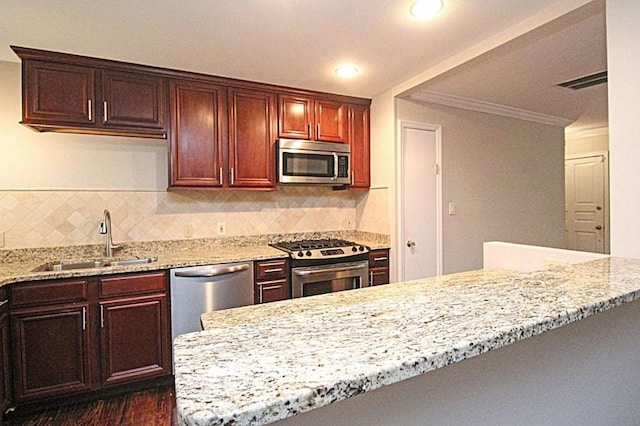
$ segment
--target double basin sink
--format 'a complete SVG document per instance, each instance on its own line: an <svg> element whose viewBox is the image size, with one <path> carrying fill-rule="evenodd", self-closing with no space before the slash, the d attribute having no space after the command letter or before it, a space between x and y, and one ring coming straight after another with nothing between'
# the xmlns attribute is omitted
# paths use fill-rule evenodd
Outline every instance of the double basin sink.
<svg viewBox="0 0 640 426"><path fill-rule="evenodd" d="M54 261L43 264L34 269L34 272L55 271L62 271L80 269L86 269L108 267L137 265L151 263L157 261L157 257L153 256L154 257L138 257L118 259L100 259L76 261Z"/></svg>

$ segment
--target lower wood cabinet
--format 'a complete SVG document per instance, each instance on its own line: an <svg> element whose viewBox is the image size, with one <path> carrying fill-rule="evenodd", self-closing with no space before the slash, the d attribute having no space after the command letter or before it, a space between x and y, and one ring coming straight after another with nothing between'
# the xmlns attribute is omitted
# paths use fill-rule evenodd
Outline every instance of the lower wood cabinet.
<svg viewBox="0 0 640 426"><path fill-rule="evenodd" d="M133 274L75 280L54 280L15 284L11 287L11 334L13 357L14 400L17 405L72 394L97 390L106 387L171 374L171 351L169 335L169 318L167 298L167 278L164 272Z"/></svg>
<svg viewBox="0 0 640 426"><path fill-rule="evenodd" d="M378 249L370 251L369 256L369 284L373 286L377 285L388 284L390 280L389 269L389 249Z"/></svg>
<svg viewBox="0 0 640 426"><path fill-rule="evenodd" d="M9 350L10 346L9 335L8 299L5 288L0 288L0 417L3 412L12 405L11 372Z"/></svg>
<svg viewBox="0 0 640 426"><path fill-rule="evenodd" d="M101 385L108 386L171 373L171 361L169 337L169 320L166 287L166 277L164 273L158 273L134 276L122 276L100 280L100 294L105 295L99 302L100 313Z"/></svg>
<svg viewBox="0 0 640 426"><path fill-rule="evenodd" d="M254 262L254 275L255 279L254 292L254 303L256 304L284 300L291 298L291 288L288 271L288 259L276 259L278 260L260 261Z"/></svg>

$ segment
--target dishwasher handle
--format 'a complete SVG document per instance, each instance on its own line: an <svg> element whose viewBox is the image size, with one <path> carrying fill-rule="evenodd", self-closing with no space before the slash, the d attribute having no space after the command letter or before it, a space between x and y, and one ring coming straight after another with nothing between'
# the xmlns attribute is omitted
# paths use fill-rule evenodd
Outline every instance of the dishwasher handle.
<svg viewBox="0 0 640 426"><path fill-rule="evenodd" d="M219 276L244 271L250 268L250 264L245 264L231 266L212 267L193 270L183 271L175 271L175 277L197 278L206 278Z"/></svg>

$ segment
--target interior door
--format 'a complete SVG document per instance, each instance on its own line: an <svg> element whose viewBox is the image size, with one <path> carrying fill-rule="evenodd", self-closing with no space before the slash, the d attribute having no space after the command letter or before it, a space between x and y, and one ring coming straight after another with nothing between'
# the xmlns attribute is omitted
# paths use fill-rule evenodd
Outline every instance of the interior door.
<svg viewBox="0 0 640 426"><path fill-rule="evenodd" d="M403 125L401 131L401 165L400 169L401 177L401 243L402 254L400 268L401 280L408 280L434 276L441 273L439 244L440 215L439 154L438 135L435 129L422 128Z"/></svg>
<svg viewBox="0 0 640 426"><path fill-rule="evenodd" d="M603 154L586 157L569 159L565 160L565 192L567 249L600 253L606 253L606 201L605 192L606 170L606 158Z"/></svg>

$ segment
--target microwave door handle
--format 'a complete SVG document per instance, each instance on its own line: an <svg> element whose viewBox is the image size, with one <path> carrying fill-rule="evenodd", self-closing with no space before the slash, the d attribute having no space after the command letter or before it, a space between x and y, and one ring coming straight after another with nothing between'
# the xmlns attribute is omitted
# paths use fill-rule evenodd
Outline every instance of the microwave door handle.
<svg viewBox="0 0 640 426"><path fill-rule="evenodd" d="M339 162L338 155L337 153L333 153L334 159L334 175L333 180L337 180L338 178L338 168Z"/></svg>

